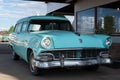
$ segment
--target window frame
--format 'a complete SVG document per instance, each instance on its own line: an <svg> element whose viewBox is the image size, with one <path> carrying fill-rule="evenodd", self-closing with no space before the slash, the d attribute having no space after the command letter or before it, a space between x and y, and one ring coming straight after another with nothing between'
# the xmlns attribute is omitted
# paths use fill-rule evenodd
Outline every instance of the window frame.
<svg viewBox="0 0 120 80"><path fill-rule="evenodd" d="M22 25L21 32L27 32L28 24L28 23L29 22L26 21L22 22ZM23 29L24 25L27 25L24 27L26 27L24 31Z"/></svg>
<svg viewBox="0 0 120 80"><path fill-rule="evenodd" d="M17 23L15 26L14 33L20 33L22 28L22 24L23 26L22 21L21 23ZM20 27L20 28L19 29L19 27ZM19 30L19 31L18 32L18 30Z"/></svg>

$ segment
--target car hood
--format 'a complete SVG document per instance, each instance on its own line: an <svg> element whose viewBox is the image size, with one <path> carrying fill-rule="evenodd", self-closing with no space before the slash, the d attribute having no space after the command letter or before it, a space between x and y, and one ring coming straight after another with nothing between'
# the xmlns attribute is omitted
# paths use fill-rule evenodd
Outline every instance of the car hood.
<svg viewBox="0 0 120 80"><path fill-rule="evenodd" d="M101 35L92 34L86 35L88 34L82 34L78 35L73 32L65 31L41 31L40 34L37 35L40 35L50 37L50 40L51 38L54 46L54 48L106 48L105 43L105 41L108 37L109 39L109 36Z"/></svg>

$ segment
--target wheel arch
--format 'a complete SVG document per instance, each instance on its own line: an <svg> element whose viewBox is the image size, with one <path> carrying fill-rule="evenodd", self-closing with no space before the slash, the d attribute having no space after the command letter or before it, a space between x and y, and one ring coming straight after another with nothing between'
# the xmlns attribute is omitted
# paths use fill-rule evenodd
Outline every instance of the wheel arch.
<svg viewBox="0 0 120 80"><path fill-rule="evenodd" d="M11 44L7 45L11 48L13 48L13 45Z"/></svg>
<svg viewBox="0 0 120 80"><path fill-rule="evenodd" d="M33 50L30 48L28 48L27 51L27 60L29 63L29 58L30 54Z"/></svg>
<svg viewBox="0 0 120 80"><path fill-rule="evenodd" d="M13 45L10 45L9 43L8 47L13 51L14 49Z"/></svg>

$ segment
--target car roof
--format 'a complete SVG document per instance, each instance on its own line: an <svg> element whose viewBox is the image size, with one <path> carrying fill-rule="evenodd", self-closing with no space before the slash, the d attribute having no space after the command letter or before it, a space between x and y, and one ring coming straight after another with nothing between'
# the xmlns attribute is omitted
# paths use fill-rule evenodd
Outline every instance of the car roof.
<svg viewBox="0 0 120 80"><path fill-rule="evenodd" d="M24 22L24 21L37 20L63 20L68 21L68 19L63 17L51 16L32 16L24 18L23 18L17 21L17 23Z"/></svg>

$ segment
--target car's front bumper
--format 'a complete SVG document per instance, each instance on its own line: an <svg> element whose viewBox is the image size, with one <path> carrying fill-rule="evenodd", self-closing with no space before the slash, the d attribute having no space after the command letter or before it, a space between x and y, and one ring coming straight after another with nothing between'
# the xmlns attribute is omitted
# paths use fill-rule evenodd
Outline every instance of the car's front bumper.
<svg viewBox="0 0 120 80"><path fill-rule="evenodd" d="M91 66L89 65L102 64L107 64L111 63L111 62L110 58L97 58L99 59L95 59L81 60L69 60L59 61L55 61L43 62L35 60L34 59L34 64L36 67L43 68L50 68L63 67L74 67L85 66L89 66L87 65Z"/></svg>

